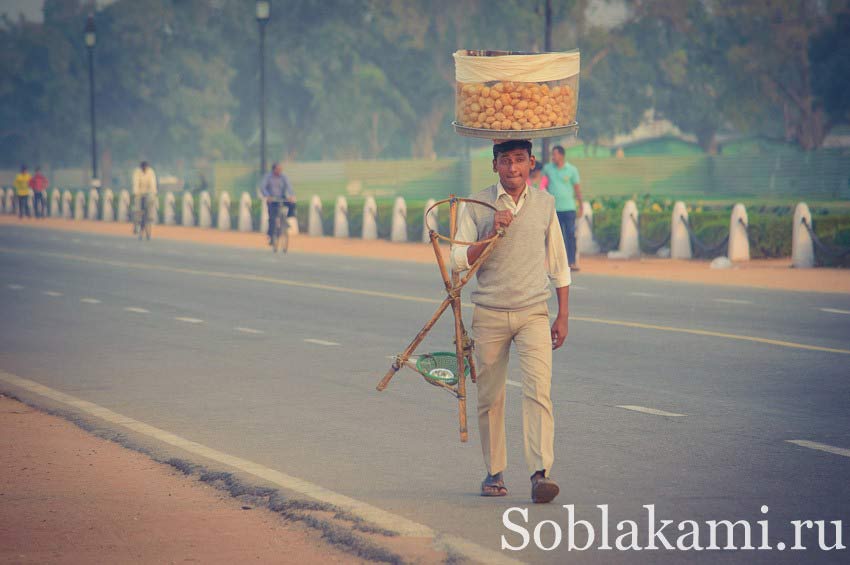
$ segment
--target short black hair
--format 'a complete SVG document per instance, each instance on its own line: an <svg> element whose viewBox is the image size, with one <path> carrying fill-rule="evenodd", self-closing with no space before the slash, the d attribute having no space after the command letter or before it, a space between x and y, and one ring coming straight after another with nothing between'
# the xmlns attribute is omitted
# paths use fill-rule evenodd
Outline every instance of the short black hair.
<svg viewBox="0 0 850 565"><path fill-rule="evenodd" d="M532 154L532 142L529 140L521 140L519 139L515 140L509 140L493 145L493 153L494 159L498 158L499 154L511 151L518 149L522 149L528 152L529 158Z"/></svg>
<svg viewBox="0 0 850 565"><path fill-rule="evenodd" d="M557 145L553 147L553 151L557 151L560 155L564 156L565 155L565 151L564 147L560 145Z"/></svg>
<svg viewBox="0 0 850 565"><path fill-rule="evenodd" d="M146 161L142 161L140 164L140 167L143 168L150 166L148 165L150 164Z"/></svg>

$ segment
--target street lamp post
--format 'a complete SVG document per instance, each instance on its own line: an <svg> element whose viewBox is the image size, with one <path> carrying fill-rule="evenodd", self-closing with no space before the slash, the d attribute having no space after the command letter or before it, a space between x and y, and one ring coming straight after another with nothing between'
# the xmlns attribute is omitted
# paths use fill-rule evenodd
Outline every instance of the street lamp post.
<svg viewBox="0 0 850 565"><path fill-rule="evenodd" d="M260 82L260 93L259 97L260 115L260 160L261 166L260 177L266 173L266 139L265 116L265 64L264 60L265 44L265 27L268 22L270 15L270 4L268 0L256 0L256 16L258 23L260 39L259 50Z"/></svg>
<svg viewBox="0 0 850 565"><path fill-rule="evenodd" d="M90 114L91 136L92 179L92 185L99 189L97 156L96 133L95 99L94 66L94 49L96 42L96 31L93 15L89 14L84 31L84 40L88 51L89 69L90 97Z"/></svg>

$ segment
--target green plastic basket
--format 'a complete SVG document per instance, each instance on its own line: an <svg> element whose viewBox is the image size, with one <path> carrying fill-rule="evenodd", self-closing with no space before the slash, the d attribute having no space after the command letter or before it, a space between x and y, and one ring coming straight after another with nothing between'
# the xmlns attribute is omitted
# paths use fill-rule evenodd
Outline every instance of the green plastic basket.
<svg viewBox="0 0 850 565"><path fill-rule="evenodd" d="M433 352L435 353L423 354L417 359L416 368L424 378L430 382L444 384L450 386L457 384L458 380L458 366L456 353L450 352ZM465 376L469 376L470 371L469 364L465 362L464 367L464 372Z"/></svg>

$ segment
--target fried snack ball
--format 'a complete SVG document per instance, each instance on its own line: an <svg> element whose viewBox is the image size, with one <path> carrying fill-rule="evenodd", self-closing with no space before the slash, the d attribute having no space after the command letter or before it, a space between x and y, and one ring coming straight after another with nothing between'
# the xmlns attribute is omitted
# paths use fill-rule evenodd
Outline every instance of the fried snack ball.
<svg viewBox="0 0 850 565"><path fill-rule="evenodd" d="M496 81L485 84L481 83L457 83L456 88L456 115L459 122L465 125L486 129L517 130L547 128L566 125L574 120L577 106L575 89L569 85L552 85L545 83L524 83L508 81Z"/></svg>

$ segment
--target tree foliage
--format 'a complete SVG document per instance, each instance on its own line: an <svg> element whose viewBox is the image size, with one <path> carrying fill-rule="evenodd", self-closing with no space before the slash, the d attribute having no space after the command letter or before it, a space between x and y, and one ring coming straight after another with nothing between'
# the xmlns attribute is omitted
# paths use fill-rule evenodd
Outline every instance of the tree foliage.
<svg viewBox="0 0 850 565"><path fill-rule="evenodd" d="M629 18L615 26L592 25L586 16L592 0L553 0L553 50L582 49L583 58L579 110L582 138L590 145L633 129L651 107L697 138L707 152L714 150L717 131L726 128L784 136L807 149L818 147L832 126L850 120L847 91L850 29L847 0L739 2L735 0L627 0ZM449 126L454 109L454 51L461 48L542 51L544 0L432 0L271 0L272 17L266 28L266 93L269 158L311 159L419 157L456 154L465 146ZM96 10L97 45L94 53L99 145L117 164L147 159L159 162L244 159L257 154L259 142L258 26L250 0L117 0ZM89 154L88 58L81 31L94 3L80 0L45 0L43 23L4 19L0 24L0 159L7 166L23 161L79 166Z"/></svg>

